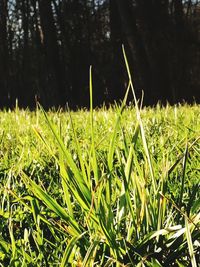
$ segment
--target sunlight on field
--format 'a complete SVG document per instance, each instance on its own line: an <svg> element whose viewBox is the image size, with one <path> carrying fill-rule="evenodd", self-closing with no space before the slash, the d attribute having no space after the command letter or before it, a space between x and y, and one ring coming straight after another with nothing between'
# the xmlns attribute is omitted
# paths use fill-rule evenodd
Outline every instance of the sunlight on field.
<svg viewBox="0 0 200 267"><path fill-rule="evenodd" d="M57 266L104 266L173 266L186 266L190 263L195 266L198 256L200 230L199 197L200 159L200 109L199 105L168 106L163 108L158 105L154 108L144 108L140 113L142 126L138 120L134 106L130 105L121 110L119 106L94 110L91 117L91 112L83 110L72 112L50 111L46 113L39 108L34 112L16 109L12 112L0 111L0 143L1 206L0 215L0 262L2 266L42 266L48 263Z"/></svg>

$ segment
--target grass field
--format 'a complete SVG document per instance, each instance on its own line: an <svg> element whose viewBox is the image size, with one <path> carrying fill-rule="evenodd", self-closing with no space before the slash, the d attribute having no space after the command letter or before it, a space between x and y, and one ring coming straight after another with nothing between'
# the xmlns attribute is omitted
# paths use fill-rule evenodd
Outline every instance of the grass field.
<svg viewBox="0 0 200 267"><path fill-rule="evenodd" d="M190 106L186 105L162 108L159 104L154 108L140 108L135 96L127 62L125 58L129 80L127 92L121 104L109 108L93 109L92 96L92 77L90 68L90 111L81 110L76 112L51 111L47 113L38 105L34 113L27 110L0 111L0 266L75 266L87 267L98 266L138 266L150 266L154 267L165 266L188 266L197 267L200 261L200 106L196 105ZM129 91L132 91L135 104L127 106L126 101Z"/></svg>
<svg viewBox="0 0 200 267"><path fill-rule="evenodd" d="M0 111L0 154L1 158L0 165L0 262L1 266L193 266L198 266L199 261L200 237L200 193L199 189L200 175L200 107L196 105L190 106L186 105L162 108L158 105L154 108L145 108L138 112L134 106L103 108L98 110L71 112L53 111L46 113L39 108L34 112L17 109L11 112Z"/></svg>

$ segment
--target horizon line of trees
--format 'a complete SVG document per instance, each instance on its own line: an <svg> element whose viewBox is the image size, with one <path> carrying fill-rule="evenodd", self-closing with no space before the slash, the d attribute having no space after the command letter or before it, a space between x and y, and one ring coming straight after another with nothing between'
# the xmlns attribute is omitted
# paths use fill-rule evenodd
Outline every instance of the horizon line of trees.
<svg viewBox="0 0 200 267"><path fill-rule="evenodd" d="M160 101L165 105L166 101L172 104L185 100L190 103L200 101L200 1L196 0L128 0L124 1L120 0L0 0L0 108L14 106L17 98L21 107L35 107L35 99L39 100L44 107L64 106L67 102L71 108L88 106L89 102L89 66L93 65L94 99L94 105L108 104L122 99L126 88L127 76L121 48L122 43L125 46L138 98L144 90L144 105L153 105Z"/></svg>

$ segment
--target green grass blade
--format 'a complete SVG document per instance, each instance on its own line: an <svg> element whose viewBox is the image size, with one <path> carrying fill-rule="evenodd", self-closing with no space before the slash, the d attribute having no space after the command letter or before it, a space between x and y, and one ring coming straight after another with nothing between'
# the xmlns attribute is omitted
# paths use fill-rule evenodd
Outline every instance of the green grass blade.
<svg viewBox="0 0 200 267"><path fill-rule="evenodd" d="M82 193L82 196L89 206L91 202L91 193L85 182L83 177L81 173L75 163L70 153L66 148L64 144L56 130L56 128L50 120L47 115L43 108L41 106L41 110L42 110L48 125L57 141L59 146L60 151L62 151L63 155L68 166L70 168L74 175L76 182L77 180L77 185Z"/></svg>
<svg viewBox="0 0 200 267"><path fill-rule="evenodd" d="M95 255L94 255L96 251L97 247L99 243L99 241L97 240L93 240L91 244L87 251L87 252L82 263L82 267L94 266Z"/></svg>
<svg viewBox="0 0 200 267"><path fill-rule="evenodd" d="M24 181L26 185L26 186L30 187L31 191L33 192L35 196L42 200L48 208L54 212L67 223L69 223L69 224L72 228L70 232L74 235L80 234L81 232L81 228L79 224L72 218L71 218L65 210L48 194L38 185L27 176L26 175L25 173L22 173L22 176L21 176Z"/></svg>
<svg viewBox="0 0 200 267"><path fill-rule="evenodd" d="M15 236L14 238L13 227L12 218L10 218L9 221L9 231L11 242L12 256L10 265L11 264L12 266L12 262L15 260L16 256L17 253L15 252L17 251L16 247Z"/></svg>
<svg viewBox="0 0 200 267"><path fill-rule="evenodd" d="M149 167L152 182L154 194L155 196L157 193L157 188L156 190L157 185L156 184L156 180L154 176L154 173L151 158L148 147L146 138L145 131L143 125L142 118L141 120L140 110L138 106L138 102L136 97L131 74L128 62L125 51L124 46L122 46L123 54L127 71L129 79L130 86L133 94L136 109L137 119L138 120L140 127L141 137L142 139L145 152L147 159L147 160Z"/></svg>
<svg viewBox="0 0 200 267"><path fill-rule="evenodd" d="M91 132L91 136L92 140L91 149L92 154L91 163L93 169L95 182L96 182L96 186L98 184L99 176L99 172L98 167L96 154L95 147L94 129L93 111L93 92L92 75L92 66L90 66L89 79L90 97L90 116Z"/></svg>
<svg viewBox="0 0 200 267"><path fill-rule="evenodd" d="M183 201L183 197L184 189L185 178L186 168L188 153L188 144L186 144L185 153L184 151L183 165L183 169L181 183L181 190L179 200L179 206L181 209L181 205Z"/></svg>
<svg viewBox="0 0 200 267"><path fill-rule="evenodd" d="M117 134L119 127L122 113L126 103L130 88L130 84L129 82L126 93L120 108L118 112L118 113L115 124L113 132L110 143L108 153L107 160L110 173L111 172L113 168L113 159L115 147L115 143L117 139Z"/></svg>
<svg viewBox="0 0 200 267"><path fill-rule="evenodd" d="M186 232L187 241L188 245L189 253L191 260L192 267L197 267L197 262L196 262L194 250L192 240L190 229L189 224L187 218L185 218Z"/></svg>
<svg viewBox="0 0 200 267"><path fill-rule="evenodd" d="M70 110L68 108L69 119L70 117L70 122L72 127L73 135L73 139L74 139L77 151L78 157L80 164L81 169L83 177L84 180L87 185L88 188L90 188L90 182L87 176L86 170L85 163L83 159L81 150L77 136L75 131L74 122L73 122Z"/></svg>
<svg viewBox="0 0 200 267"><path fill-rule="evenodd" d="M68 243L63 255L61 262L60 267L65 267L69 265L69 261L72 251L76 245L77 241L83 237L86 233L87 232L83 232L83 233L77 236L72 237Z"/></svg>

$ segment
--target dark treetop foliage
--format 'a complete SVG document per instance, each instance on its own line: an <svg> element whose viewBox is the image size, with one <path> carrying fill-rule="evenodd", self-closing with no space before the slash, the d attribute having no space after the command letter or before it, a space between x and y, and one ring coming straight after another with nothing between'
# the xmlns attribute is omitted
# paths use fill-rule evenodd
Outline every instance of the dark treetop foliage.
<svg viewBox="0 0 200 267"><path fill-rule="evenodd" d="M71 107L88 106L88 67L93 64L94 84L94 104L98 105L104 102L109 103L114 100L118 100L123 96L127 79L122 56L121 44L124 43L129 60L138 97L141 97L142 90L144 90L144 103L150 106L158 101L174 103L184 100L191 102L200 100L200 1L162 0L125 0L17 0L0 0L0 108L14 106L17 97L20 106L35 107L35 97L46 107L65 105L67 101Z"/></svg>

